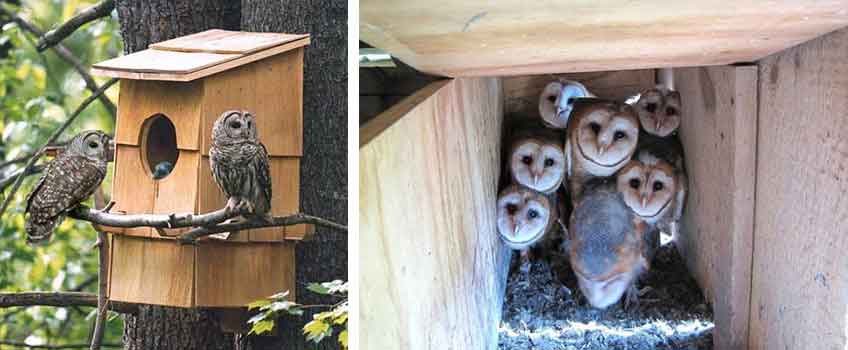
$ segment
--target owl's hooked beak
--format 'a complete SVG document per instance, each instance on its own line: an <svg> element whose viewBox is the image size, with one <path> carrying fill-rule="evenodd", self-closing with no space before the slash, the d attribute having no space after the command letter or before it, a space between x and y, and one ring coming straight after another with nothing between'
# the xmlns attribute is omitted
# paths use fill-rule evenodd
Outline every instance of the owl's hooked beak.
<svg viewBox="0 0 848 350"><path fill-rule="evenodd" d="M646 207L647 203L649 199L649 195L642 195L641 198L641 204L643 208Z"/></svg>
<svg viewBox="0 0 848 350"><path fill-rule="evenodd" d="M663 120L661 119L657 119L655 123L655 126L656 130L660 130L663 124Z"/></svg>
<svg viewBox="0 0 848 350"><path fill-rule="evenodd" d="M517 236L518 232L519 232L520 226L517 222L514 226L514 233L513 231L514 236Z"/></svg>
<svg viewBox="0 0 848 350"><path fill-rule="evenodd" d="M534 184L535 186L538 183L539 175L534 173L534 178L533 176Z"/></svg>
<svg viewBox="0 0 848 350"><path fill-rule="evenodd" d="M608 147L609 146L605 144L601 144L598 148L598 154L599 156L603 156L606 151Z"/></svg>

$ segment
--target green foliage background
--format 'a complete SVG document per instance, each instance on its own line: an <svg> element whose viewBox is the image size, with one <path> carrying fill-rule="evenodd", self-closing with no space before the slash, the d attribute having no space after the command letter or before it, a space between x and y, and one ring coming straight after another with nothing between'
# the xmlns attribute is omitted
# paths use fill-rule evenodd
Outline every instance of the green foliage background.
<svg viewBox="0 0 848 350"><path fill-rule="evenodd" d="M0 53L0 160L10 160L36 150L81 102L90 94L79 74L50 50L40 53L35 50L36 37L4 20L0 41L3 46ZM97 251L92 247L97 235L89 224L68 219L59 227L50 244L36 249L25 244L23 229L23 211L25 198L39 176L31 176L24 183L0 223L0 292L39 291L67 291L76 290L97 293ZM31 307L0 309L0 341L56 344L87 343L94 320L92 308ZM117 56L123 51L118 22L113 11L113 16L88 24L62 42L87 65ZM97 1L23 0L19 6L3 4L45 31L67 20L80 10ZM113 133L115 120L99 102L93 102L62 137L63 141L82 130L98 129ZM120 342L122 325L120 318L112 318L107 327L104 343ZM4 178L22 164L0 168L0 177ZM117 104L117 86L106 93ZM111 171L103 185L107 193L111 183ZM94 77L100 85L108 79Z"/></svg>

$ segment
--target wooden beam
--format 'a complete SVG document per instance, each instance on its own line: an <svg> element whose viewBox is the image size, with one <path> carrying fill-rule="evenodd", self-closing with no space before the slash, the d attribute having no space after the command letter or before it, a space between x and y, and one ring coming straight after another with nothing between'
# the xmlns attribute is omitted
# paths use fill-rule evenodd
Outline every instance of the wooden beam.
<svg viewBox="0 0 848 350"><path fill-rule="evenodd" d="M675 69L674 78L683 103L683 117L680 133L685 152L685 161L688 174L688 191L679 245L690 269L713 307L715 324L714 337L715 349L747 349L748 319L750 300L751 262L753 252L757 109L757 66L725 66L721 67Z"/></svg>
<svg viewBox="0 0 848 350"><path fill-rule="evenodd" d="M848 50L848 30L842 30L767 58L760 62L760 112L756 196L757 204L751 311L750 349L844 349L848 340L848 274L848 195L848 117L848 62L845 55Z"/></svg>
<svg viewBox="0 0 848 350"><path fill-rule="evenodd" d="M374 120L375 125L387 125L380 120L390 119L395 122L388 128L382 127L360 146L360 230L359 251L361 271L368 271L360 276L360 331L362 349L493 349L497 347L497 326L500 320L508 266L509 252L495 233L495 205L500 164L502 111L502 86L498 78L448 80L432 83L425 98L413 96Z"/></svg>
<svg viewBox="0 0 848 350"><path fill-rule="evenodd" d="M848 25L848 0L806 1L783 0L769 1L702 0L673 2L661 0L630 1L620 0L537 2L514 0L424 1L362 0L360 7L360 33L362 41L388 52L421 71L444 76L495 76L668 67L718 65L751 61Z"/></svg>

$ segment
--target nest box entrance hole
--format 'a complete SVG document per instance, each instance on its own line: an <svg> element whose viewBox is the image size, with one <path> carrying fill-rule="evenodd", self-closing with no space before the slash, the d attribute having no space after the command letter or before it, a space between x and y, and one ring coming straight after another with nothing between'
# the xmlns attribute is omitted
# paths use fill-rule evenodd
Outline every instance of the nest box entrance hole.
<svg viewBox="0 0 848 350"><path fill-rule="evenodd" d="M142 145L142 161L152 178L156 180L160 180L168 176L173 170L179 158L179 151L177 147L176 129L174 125L168 117L163 114L156 114L146 120L142 128L140 144Z"/></svg>

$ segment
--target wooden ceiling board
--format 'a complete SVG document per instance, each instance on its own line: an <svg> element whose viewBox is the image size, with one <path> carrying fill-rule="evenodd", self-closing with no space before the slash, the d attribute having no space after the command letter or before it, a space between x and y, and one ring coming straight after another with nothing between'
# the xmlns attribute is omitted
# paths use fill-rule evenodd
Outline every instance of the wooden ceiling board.
<svg viewBox="0 0 848 350"><path fill-rule="evenodd" d="M530 3L518 0L416 1L362 0L360 7L360 38L368 44L387 51L404 62L426 73L449 76L494 76L713 65L752 61L848 25L848 0L806 1L763 1L703 0L674 2L658 0L631 1L617 0L541 2Z"/></svg>

